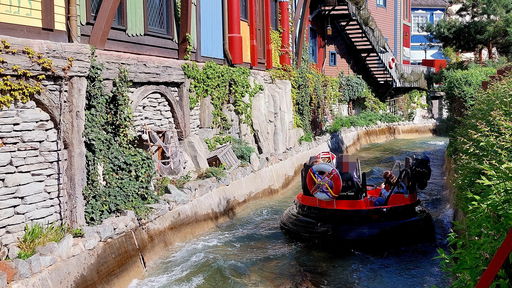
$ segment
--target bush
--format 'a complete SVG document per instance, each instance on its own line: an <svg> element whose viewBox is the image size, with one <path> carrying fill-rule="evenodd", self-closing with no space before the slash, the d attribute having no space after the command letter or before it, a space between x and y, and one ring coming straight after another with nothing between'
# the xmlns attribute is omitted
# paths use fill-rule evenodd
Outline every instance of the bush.
<svg viewBox="0 0 512 288"><path fill-rule="evenodd" d="M489 90L483 92L475 99L467 114L456 129L450 142L448 151L454 160L454 185L456 192L456 204L465 216L465 221L457 224L457 234L453 233L449 236L450 248L449 253L439 250L441 257L444 261L445 267L452 275L454 280L452 287L473 287L488 264L512 225L512 164L512 104L512 78L510 75L505 81L491 85ZM510 287L512 280L502 269L495 280L494 287Z"/></svg>
<svg viewBox="0 0 512 288"><path fill-rule="evenodd" d="M496 69L489 67L473 66L465 70L447 70L442 74L443 90L446 94L446 99L448 106L448 114L456 119L458 119L465 115L467 109L473 105L481 88L482 82L488 79L490 75L496 74Z"/></svg>
<svg viewBox="0 0 512 288"><path fill-rule="evenodd" d="M217 135L215 136L204 140L207 145L209 150L212 151L216 149L220 146L231 142L233 151L237 158L244 163L250 163L250 155L256 150L245 141L241 139L230 136L221 136Z"/></svg>
<svg viewBox="0 0 512 288"><path fill-rule="evenodd" d="M65 235L69 232L69 228L64 226L60 226L50 225L45 227L39 224L35 224L32 226L25 225L25 233L19 241L17 245L20 250L18 254L18 258L22 259L26 259L30 257L35 254L37 247L45 245L50 242L58 242L63 239Z"/></svg>
<svg viewBox="0 0 512 288"><path fill-rule="evenodd" d="M232 142L232 148L234 153L237 157L243 163L249 163L250 161L250 157L253 152L255 152L255 149L249 145L246 141L237 138L233 138L231 144Z"/></svg>
<svg viewBox="0 0 512 288"><path fill-rule="evenodd" d="M368 90L368 87L365 81L358 75L345 75L341 72L339 77L340 81L341 93L345 103L356 99L365 97L365 90Z"/></svg>
<svg viewBox="0 0 512 288"><path fill-rule="evenodd" d="M314 137L312 133L306 133L299 138L299 143L308 142L313 142L314 138Z"/></svg>
<svg viewBox="0 0 512 288"><path fill-rule="evenodd" d="M391 123L403 121L402 117L388 113L378 113L367 111L360 114L352 116L348 116L340 117L336 118L331 125L326 128L326 131L330 133L335 133L339 131L343 128L358 127L363 127L376 125L378 122L385 123Z"/></svg>
<svg viewBox="0 0 512 288"><path fill-rule="evenodd" d="M210 167L198 174L198 178L201 179L205 179L209 178L214 177L218 180L226 176L226 172L224 169L224 167L220 166L222 167Z"/></svg>

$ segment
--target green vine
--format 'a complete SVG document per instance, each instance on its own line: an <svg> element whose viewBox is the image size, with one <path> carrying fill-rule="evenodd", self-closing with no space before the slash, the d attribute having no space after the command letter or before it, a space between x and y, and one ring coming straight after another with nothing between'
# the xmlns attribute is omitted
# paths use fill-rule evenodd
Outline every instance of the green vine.
<svg viewBox="0 0 512 288"><path fill-rule="evenodd" d="M119 69L119 74L113 85L112 93L106 93L102 76L103 67L92 55L91 66L87 80L88 84L86 98L86 118L84 134L86 150L87 184L84 190L84 197L86 201L85 213L87 222L97 224L111 215L127 210L133 210L139 215L145 214L148 209L144 205L155 201L156 197L154 193L150 191L151 179L155 176L154 165L148 153L135 147L135 137L132 132L132 113L128 96L128 90L129 84L127 71L123 68Z"/></svg>
<svg viewBox="0 0 512 288"><path fill-rule="evenodd" d="M199 104L199 100L211 96L211 103L214 107L213 116L213 126L226 130L232 126L227 117L222 111L224 104L232 104L237 115L242 116L242 122L251 125L252 98L259 92L263 90L263 86L259 84L251 85L249 80L250 72L249 68L237 67L231 67L224 65L220 65L213 62L207 62L202 69L195 63L187 63L182 66L183 71L188 78L192 80L190 88L192 93L190 97L190 107L193 108Z"/></svg>
<svg viewBox="0 0 512 288"><path fill-rule="evenodd" d="M19 102L24 103L28 102L32 97L41 93L43 88L42 81L47 77L43 74L35 75L31 72L18 65L14 65L10 66L4 58L0 56L0 74L3 74L10 69L12 75L2 75L0 79L0 109L6 108L10 107L13 103ZM43 71L51 74L55 73L52 60L44 57L44 55L40 53L36 53L33 49L26 47L21 50L15 49L11 47L11 44L4 40L0 40L0 55L25 55L30 61L38 66Z"/></svg>
<svg viewBox="0 0 512 288"><path fill-rule="evenodd" d="M281 53L280 49L281 43L281 38L282 32L278 30L271 30L270 35L271 33L271 38L272 58L272 63L273 67L277 68L281 67L280 60Z"/></svg>
<svg viewBox="0 0 512 288"><path fill-rule="evenodd" d="M414 90L410 92L397 99L397 107L401 114L405 119L410 121L414 119L416 109L420 108L424 109L428 107L428 105L422 101L426 96L426 92L419 90Z"/></svg>
<svg viewBox="0 0 512 288"><path fill-rule="evenodd" d="M184 56L184 60L190 60L191 58L191 54L193 51L193 44L192 46L193 39L192 37L188 32L185 37L188 44L186 48L185 54Z"/></svg>

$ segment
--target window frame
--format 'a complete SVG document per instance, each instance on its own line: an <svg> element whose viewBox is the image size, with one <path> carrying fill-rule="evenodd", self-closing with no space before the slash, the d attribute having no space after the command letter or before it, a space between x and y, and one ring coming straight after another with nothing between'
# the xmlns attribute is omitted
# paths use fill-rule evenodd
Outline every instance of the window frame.
<svg viewBox="0 0 512 288"><path fill-rule="evenodd" d="M248 0L240 0L240 20L245 21L246 21L247 23L249 14L248 11ZM244 6L245 4L245 8L244 10Z"/></svg>
<svg viewBox="0 0 512 288"><path fill-rule="evenodd" d="M387 3L386 2L388 1L384 0L376 0L376 6L382 8L386 8Z"/></svg>
<svg viewBox="0 0 512 288"><path fill-rule="evenodd" d="M280 26L279 19L279 7L278 0L270 0L271 18L271 28L276 31L279 30L279 24ZM272 6L275 5L274 7Z"/></svg>
<svg viewBox="0 0 512 288"><path fill-rule="evenodd" d="M148 35L158 37L169 39L173 39L172 38L174 27L174 8L173 3L175 1L169 0L160 0L166 2L168 6L167 9L167 29L168 29L167 33L161 33L155 30L150 30L149 24L148 19L149 21L148 12L148 1L150 0L144 0L144 5L143 3L144 11L144 35Z"/></svg>
<svg viewBox="0 0 512 288"><path fill-rule="evenodd" d="M310 25L309 34L309 53L310 59L314 64L318 63L318 34L315 28L311 26Z"/></svg>
<svg viewBox="0 0 512 288"><path fill-rule="evenodd" d="M336 51L329 51L329 66L333 67L337 66L337 55Z"/></svg>
<svg viewBox="0 0 512 288"><path fill-rule="evenodd" d="M118 15L119 11L117 12L112 25L112 28L122 30L127 28L127 17L126 0L120 0L120 5L119 3L118 9L122 9L121 14L121 24L117 24L115 21ZM96 22L96 14L93 14L92 7L92 1L94 0L86 0L86 22L92 24ZM103 0L99 1L102 2Z"/></svg>
<svg viewBox="0 0 512 288"><path fill-rule="evenodd" d="M409 21L410 19L411 8L410 7L411 3L409 2L412 0L404 0L403 4L404 10L403 12L405 16L404 19L405 20Z"/></svg>
<svg viewBox="0 0 512 288"><path fill-rule="evenodd" d="M415 22L415 17L421 18L425 18L426 20L424 24L426 25L431 22L430 21L429 19L430 13L429 13L425 11L417 10L419 11L415 11L412 13L411 26L411 34L422 35L428 35L428 33L423 31L420 31L419 26L419 21L417 22Z"/></svg>
<svg viewBox="0 0 512 288"><path fill-rule="evenodd" d="M433 21L433 25L436 25L438 21L443 19L444 17L444 12L440 11L441 10L437 10L432 13L433 15L432 17Z"/></svg>

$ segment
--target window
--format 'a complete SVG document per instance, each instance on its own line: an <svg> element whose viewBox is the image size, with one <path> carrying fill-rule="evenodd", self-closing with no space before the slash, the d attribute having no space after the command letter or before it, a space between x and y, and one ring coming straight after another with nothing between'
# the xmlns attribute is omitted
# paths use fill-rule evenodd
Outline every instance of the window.
<svg viewBox="0 0 512 288"><path fill-rule="evenodd" d="M249 0L240 0L240 18L243 20L248 20L248 6L247 1Z"/></svg>
<svg viewBox="0 0 512 288"><path fill-rule="evenodd" d="M443 12L439 11L437 11L433 13L433 17L434 25L437 24L438 21L442 19L443 19L443 14L444 16Z"/></svg>
<svg viewBox="0 0 512 288"><path fill-rule="evenodd" d="M413 33L425 33L424 30L428 22L428 15L426 14L417 14L412 16L412 29Z"/></svg>
<svg viewBox="0 0 512 288"><path fill-rule="evenodd" d="M113 21L113 26L116 27L123 27L125 26L124 15L125 6L124 1L121 0L116 14ZM95 21L101 5L102 1L103 0L90 0L91 8L90 14L92 19L91 20Z"/></svg>
<svg viewBox="0 0 512 288"><path fill-rule="evenodd" d="M170 33L170 17L169 13L170 9L170 0L147 0L146 14L147 30L149 32L160 34L169 35Z"/></svg>
<svg viewBox="0 0 512 288"><path fill-rule="evenodd" d="M317 43L317 33L315 29L311 27L310 30L310 31L309 52L311 61L315 63L317 63L317 48L318 50Z"/></svg>
<svg viewBox="0 0 512 288"><path fill-rule="evenodd" d="M386 7L386 0L376 0L377 7Z"/></svg>
<svg viewBox="0 0 512 288"><path fill-rule="evenodd" d="M336 51L330 51L329 54L329 66L336 66Z"/></svg>
<svg viewBox="0 0 512 288"><path fill-rule="evenodd" d="M278 9L277 0L270 0L271 8L271 25L273 30L278 30L279 24L279 19L278 15L279 15Z"/></svg>

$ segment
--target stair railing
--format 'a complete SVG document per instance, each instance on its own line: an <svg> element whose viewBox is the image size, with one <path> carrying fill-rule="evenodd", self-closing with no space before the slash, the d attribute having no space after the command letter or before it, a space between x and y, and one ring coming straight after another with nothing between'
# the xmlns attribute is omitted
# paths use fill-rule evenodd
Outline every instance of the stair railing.
<svg viewBox="0 0 512 288"><path fill-rule="evenodd" d="M353 19L357 20L362 28L373 47L375 48L381 60L384 64L387 70L391 76L393 80L393 86L400 86L400 79L399 74L395 65L391 63L394 56L390 47L385 38L380 30L377 26L375 21L370 12L366 6L366 2L359 8L351 2L345 0L350 14Z"/></svg>

